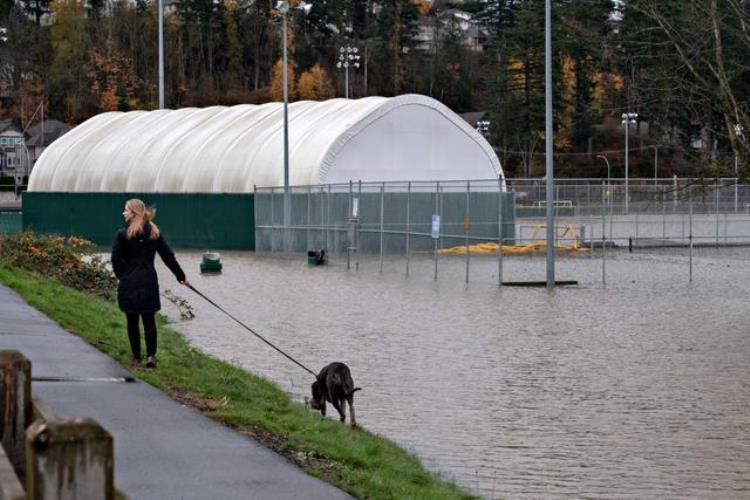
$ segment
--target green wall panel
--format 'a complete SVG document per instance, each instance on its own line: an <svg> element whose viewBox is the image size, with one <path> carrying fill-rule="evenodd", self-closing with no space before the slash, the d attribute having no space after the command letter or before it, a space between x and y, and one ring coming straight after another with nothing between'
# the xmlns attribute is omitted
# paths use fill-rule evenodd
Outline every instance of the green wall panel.
<svg viewBox="0 0 750 500"><path fill-rule="evenodd" d="M110 246L118 229L124 226L122 213L125 202L131 198L141 198L147 205L157 208L155 221L172 247L188 249L232 249L255 250L254 209L253 194L203 194L157 193L90 193L26 192L23 198L23 226L25 230L63 235L75 235L87 238L98 245Z"/></svg>

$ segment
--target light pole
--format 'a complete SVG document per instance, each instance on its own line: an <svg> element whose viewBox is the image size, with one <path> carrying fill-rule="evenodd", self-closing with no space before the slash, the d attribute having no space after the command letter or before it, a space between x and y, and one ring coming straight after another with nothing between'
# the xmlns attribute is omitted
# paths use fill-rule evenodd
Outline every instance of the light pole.
<svg viewBox="0 0 750 500"><path fill-rule="evenodd" d="M348 45L344 47L340 47L339 59L337 63L337 68L340 69L344 68L345 72L345 98L349 99L349 79L348 75L350 65L358 69L360 65L359 61L360 57L358 53L359 49Z"/></svg>
<svg viewBox="0 0 750 500"><path fill-rule="evenodd" d="M290 9L288 1L280 0L275 3L276 10L282 15L283 57L283 153L284 174L283 177L284 184L283 217L285 230L284 231L285 251L287 240L288 228L291 222L291 204L289 188L289 150L288 127L288 62L287 33L287 15ZM301 9L306 15L313 6L302 1L294 8Z"/></svg>
<svg viewBox="0 0 750 500"><path fill-rule="evenodd" d="M607 157L603 155L597 155L597 158L600 158L604 160L607 166L607 183L609 186L610 182L611 176L611 171L610 164Z"/></svg>
<svg viewBox="0 0 750 500"><path fill-rule="evenodd" d="M622 114L622 124L624 125L625 133L625 209L624 209L626 216L629 212L629 126L636 123L638 114L629 112Z"/></svg>
<svg viewBox="0 0 750 500"><path fill-rule="evenodd" d="M553 199L554 179L553 148L554 148L553 135L552 83L552 56L551 15L552 11L551 0L545 0L545 102L546 176L546 239L547 243L546 254L546 287L551 290L555 285L555 236Z"/></svg>
<svg viewBox="0 0 750 500"><path fill-rule="evenodd" d="M163 33L164 15L163 0L158 0L158 77L158 89L159 109L164 109L165 105L164 92L164 38Z"/></svg>
<svg viewBox="0 0 750 500"><path fill-rule="evenodd" d="M604 155L597 155L597 158L600 158L604 160L607 166L607 200L611 202L611 171L610 164L607 157Z"/></svg>

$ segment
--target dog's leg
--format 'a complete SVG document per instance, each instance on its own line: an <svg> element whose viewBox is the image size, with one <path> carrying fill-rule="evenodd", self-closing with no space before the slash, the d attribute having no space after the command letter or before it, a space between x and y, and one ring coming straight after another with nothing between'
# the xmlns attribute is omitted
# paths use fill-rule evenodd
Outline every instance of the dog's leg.
<svg viewBox="0 0 750 500"><path fill-rule="evenodd" d="M320 411L322 415L322 416L326 416L326 403L327 402L323 401L321 407L320 406Z"/></svg>
<svg viewBox="0 0 750 500"><path fill-rule="evenodd" d="M348 401L350 413L350 421L352 428L356 427L357 423L356 425L355 411L353 403L353 397L349 395Z"/></svg>
<svg viewBox="0 0 750 500"><path fill-rule="evenodd" d="M335 399L332 402L333 405L338 412L340 416L340 420L341 422L345 422L345 414L343 409L342 411L342 408L341 403L344 401Z"/></svg>

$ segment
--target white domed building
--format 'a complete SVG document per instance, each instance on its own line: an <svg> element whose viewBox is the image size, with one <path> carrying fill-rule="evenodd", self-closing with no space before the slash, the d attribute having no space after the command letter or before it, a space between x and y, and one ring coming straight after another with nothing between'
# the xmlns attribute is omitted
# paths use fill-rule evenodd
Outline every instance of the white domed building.
<svg viewBox="0 0 750 500"><path fill-rule="evenodd" d="M148 200L162 208L167 200L171 211L180 205L175 195L185 195L185 207L193 206L195 195L252 195L255 189L284 185L284 163L283 104L277 102L260 105L221 106L148 111L110 112L97 115L71 130L47 148L35 164L24 201L25 226L53 232L75 231L85 217L74 224L63 207L69 203L93 216L111 208L104 200L116 198L116 204L136 195L151 195ZM369 97L355 100L299 101L288 105L289 147L289 184L302 186L356 182L495 180L504 188L504 175L499 161L490 144L463 119L434 99L419 95L405 95L393 98ZM86 225L79 232L102 242L101 232L113 222L108 213L107 223L85 221L90 225L103 227L93 235ZM218 211L222 202L209 208ZM208 210L204 196L202 211Z"/></svg>

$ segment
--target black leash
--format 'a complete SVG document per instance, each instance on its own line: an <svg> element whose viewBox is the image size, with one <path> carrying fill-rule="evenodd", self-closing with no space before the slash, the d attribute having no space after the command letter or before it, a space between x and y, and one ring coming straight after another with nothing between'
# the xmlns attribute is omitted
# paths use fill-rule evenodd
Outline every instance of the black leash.
<svg viewBox="0 0 750 500"><path fill-rule="evenodd" d="M190 284L186 282L186 286L205 300L214 306L261 340L290 360L317 378L317 374L280 349L233 316L217 304L196 289Z"/></svg>

